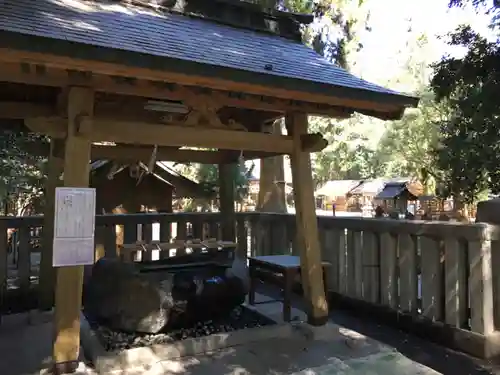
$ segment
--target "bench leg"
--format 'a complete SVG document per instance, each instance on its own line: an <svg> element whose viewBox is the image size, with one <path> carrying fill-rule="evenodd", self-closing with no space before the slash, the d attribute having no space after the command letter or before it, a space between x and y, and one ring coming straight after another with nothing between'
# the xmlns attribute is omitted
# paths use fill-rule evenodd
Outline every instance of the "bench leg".
<svg viewBox="0 0 500 375"><path fill-rule="evenodd" d="M323 274L324 288L327 304L329 300L328 282L327 277L327 270L324 266L323 268Z"/></svg>
<svg viewBox="0 0 500 375"><path fill-rule="evenodd" d="M249 291L248 296L249 304L251 305L255 305L255 296L256 280L254 276L252 271L252 267L250 267L249 270Z"/></svg>
<svg viewBox="0 0 500 375"><path fill-rule="evenodd" d="M291 306L292 290L295 272L285 272L283 276L284 276L283 297L283 319L286 323L291 321Z"/></svg>

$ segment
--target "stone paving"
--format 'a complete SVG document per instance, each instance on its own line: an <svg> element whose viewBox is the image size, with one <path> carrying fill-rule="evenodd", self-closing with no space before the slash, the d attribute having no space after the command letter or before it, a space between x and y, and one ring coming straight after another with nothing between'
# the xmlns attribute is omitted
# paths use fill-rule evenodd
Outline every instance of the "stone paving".
<svg viewBox="0 0 500 375"><path fill-rule="evenodd" d="M140 371L141 375L245 375L327 375L334 374L357 375L394 375L399 374L418 375L439 375L437 371L409 359L392 347L331 322L326 326L305 331L291 339L274 339L256 342L194 357L186 357L178 360L162 361L154 364L145 371ZM0 331L0 375L37 375L47 373L44 369L50 361L52 327L50 314L23 314L4 318ZM258 305L259 310L279 320L281 313L281 303L268 303ZM78 375L96 375L92 369L82 363ZM303 313L295 308L292 314L299 319L303 318ZM131 375L136 373L124 369L116 374ZM480 372L457 372L451 375L470 374L476 375ZM261 300L267 298L260 295Z"/></svg>
<svg viewBox="0 0 500 375"><path fill-rule="evenodd" d="M353 336L351 332L338 332L338 326L333 324L322 328L322 334L314 338L270 340L228 349L209 355L199 357L161 363L165 374L172 374L181 373L195 375L229 374L240 375L246 374L257 375L263 374L284 375L328 375L333 374L358 375L394 375L399 374L418 375L435 375L440 374L433 370L411 361L391 348L366 338Z"/></svg>

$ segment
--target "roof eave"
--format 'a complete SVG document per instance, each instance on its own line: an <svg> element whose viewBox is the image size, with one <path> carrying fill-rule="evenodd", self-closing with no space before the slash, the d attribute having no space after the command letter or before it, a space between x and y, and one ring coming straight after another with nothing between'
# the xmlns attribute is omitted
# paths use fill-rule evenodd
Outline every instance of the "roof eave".
<svg viewBox="0 0 500 375"><path fill-rule="evenodd" d="M384 93L366 89L354 88L311 81L261 72L255 72L216 65L213 65L161 56L147 55L131 51L127 51L39 36L35 36L6 31L0 31L0 48L12 49L20 51L92 61L96 61L124 65L136 68L167 71L171 73L202 75L208 77L215 77L236 82L246 83L323 95L323 96L361 100L375 104L374 109L368 110L362 108L350 107L343 107L371 116L387 120L400 119L406 108L418 106L419 98L395 93ZM391 105L391 110L386 110L387 105ZM381 109L376 108L378 103Z"/></svg>

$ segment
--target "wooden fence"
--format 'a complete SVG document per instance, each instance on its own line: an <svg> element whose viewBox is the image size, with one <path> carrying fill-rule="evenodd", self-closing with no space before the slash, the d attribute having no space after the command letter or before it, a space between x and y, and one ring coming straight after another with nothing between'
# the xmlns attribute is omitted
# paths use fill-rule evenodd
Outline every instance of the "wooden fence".
<svg viewBox="0 0 500 375"><path fill-rule="evenodd" d="M323 258L332 263L328 277L329 292L333 295L358 302L397 313L396 317L409 317L414 321L422 320L444 327L468 344L454 342L453 346L480 356L491 356L496 347L491 342L495 341L500 323L500 255L499 228L488 224L471 224L380 219L325 217L317 218ZM109 257L117 255L117 243L131 243L138 239L138 224L142 225L141 239L148 243L153 240L153 224L159 225L158 241L169 242L174 236L181 239L191 236L195 238L220 238L220 213L178 213L165 214L99 215L96 219L96 242L100 243ZM22 293L36 288L37 267L32 264L33 243L31 234L34 229L43 227L43 217L0 218L0 283L3 296L11 286ZM300 249L295 237L295 216L286 214L237 213L235 223L239 250L251 256L258 255L300 254ZM15 265L9 262L7 252L7 228L18 228L19 240ZM10 275L16 278L9 283ZM171 254L159 254L161 258ZM41 247L34 251L44 251Z"/></svg>

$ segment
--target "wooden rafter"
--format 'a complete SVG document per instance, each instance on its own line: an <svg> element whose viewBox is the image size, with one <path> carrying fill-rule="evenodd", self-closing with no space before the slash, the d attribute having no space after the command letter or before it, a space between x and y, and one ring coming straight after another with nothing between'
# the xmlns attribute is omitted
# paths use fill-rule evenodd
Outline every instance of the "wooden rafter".
<svg viewBox="0 0 500 375"><path fill-rule="evenodd" d="M250 109L283 113L287 111L300 110L312 114L338 118L347 118L353 112L344 108L323 103L313 103L306 100L287 99L266 95L245 93L240 91L183 85L162 81L143 79L138 79L133 76L99 74L86 71L70 70L32 63L17 63L1 62L0 56L0 82L8 82L56 87L67 87L73 85L80 85L92 87L96 92L105 92L149 98L168 100L189 100L196 98L201 101L216 103L221 106Z"/></svg>

